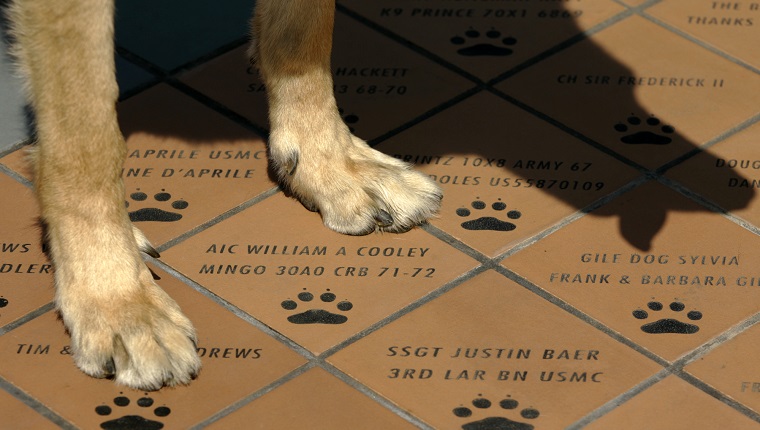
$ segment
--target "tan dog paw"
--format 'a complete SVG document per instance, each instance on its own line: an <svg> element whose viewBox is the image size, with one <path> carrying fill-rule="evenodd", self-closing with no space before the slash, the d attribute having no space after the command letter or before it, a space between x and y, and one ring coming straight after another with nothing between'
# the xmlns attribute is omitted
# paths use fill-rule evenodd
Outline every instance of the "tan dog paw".
<svg viewBox="0 0 760 430"><path fill-rule="evenodd" d="M442 193L438 186L427 176L411 168L408 164L373 149L360 139L352 135L342 122L337 121L331 138L342 141L338 144L314 137L309 138L310 144L296 146L278 143L279 136L273 134L271 148L272 161L284 186L310 210L319 211L327 228L341 233L355 235L367 234L376 230L391 232L403 232L423 223L436 214L441 204ZM302 138L284 137L282 142L297 142Z"/></svg>
<svg viewBox="0 0 760 430"><path fill-rule="evenodd" d="M71 334L72 350L76 364L86 374L99 378L112 377L117 383L141 390L156 390L164 386L171 386L189 383L197 374L200 368L200 360L196 352L196 340L194 328L173 300L153 282L151 275L146 266L139 279L140 286L131 293L115 294L111 297L85 296L81 294L69 300L59 299L59 308L66 326Z"/></svg>

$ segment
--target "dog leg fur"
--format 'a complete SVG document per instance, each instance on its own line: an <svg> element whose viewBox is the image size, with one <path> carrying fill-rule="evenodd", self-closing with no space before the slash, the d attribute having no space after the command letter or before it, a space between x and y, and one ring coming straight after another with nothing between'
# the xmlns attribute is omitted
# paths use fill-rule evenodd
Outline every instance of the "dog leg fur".
<svg viewBox="0 0 760 430"><path fill-rule="evenodd" d="M146 239L129 221L124 202L124 187L120 175L127 148L118 127L115 106L118 94L113 61L113 0L79 0L68 3L54 0L15 0L9 8L19 63L28 80L28 95L35 114L38 142L35 157L35 182L42 218L47 227L49 249L55 268L56 304L70 333L75 362L85 373L97 377L113 377L119 383L146 391L189 382L200 369L193 327L174 301L155 284L139 251L156 254ZM332 81L329 64L334 14L334 0L259 0L254 20L256 41L252 46L269 93L271 129L270 157L283 183L309 208L320 211L327 227L348 234L365 234L377 229L398 232L407 230L437 213L442 193L433 181L401 162L374 150L351 133L340 117L332 91Z"/></svg>
<svg viewBox="0 0 760 430"><path fill-rule="evenodd" d="M55 268L56 304L69 331L76 364L87 374L97 377L113 376L118 383L145 390L159 389L162 385L187 384L199 370L200 362L195 349L195 334L192 325L172 299L156 285L140 254L140 246L145 251L152 249L145 238L130 224L124 202L124 190L121 174L126 148L118 126L115 108L118 92L114 74L113 27L113 2L108 0L18 0L10 7L20 64L27 77L29 99L35 112L38 137L35 172L35 183L43 221L47 226L49 249Z"/></svg>
<svg viewBox="0 0 760 430"><path fill-rule="evenodd" d="M254 20L254 41L250 53L259 68L267 90L271 131L269 142L270 159L281 181L307 208L319 211L326 226L338 232L350 234L364 234L377 230L400 232L405 231L425 221L436 213L440 205L441 192L435 183L426 176L409 168L407 164L373 149L360 139L352 135L340 116L334 98L330 62L335 5L333 0L258 0Z"/></svg>

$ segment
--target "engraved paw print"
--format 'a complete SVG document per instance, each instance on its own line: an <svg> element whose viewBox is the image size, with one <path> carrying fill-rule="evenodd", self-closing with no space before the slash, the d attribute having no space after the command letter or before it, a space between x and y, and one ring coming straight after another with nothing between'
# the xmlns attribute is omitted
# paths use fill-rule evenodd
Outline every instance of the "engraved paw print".
<svg viewBox="0 0 760 430"><path fill-rule="evenodd" d="M132 222L147 221L170 222L181 220L182 216L180 213L170 211L154 207L146 207L129 212L129 217ZM157 205L169 205L175 210L184 210L189 206L188 202L181 199L175 200L170 203L168 203L173 197L163 189L152 197ZM135 202L145 202L149 196L138 189L128 197ZM126 201L128 208L131 202Z"/></svg>
<svg viewBox="0 0 760 430"><path fill-rule="evenodd" d="M481 39L481 33L471 28L464 32L464 36L454 36L449 41L454 45L467 45L457 50L457 53L464 56L507 56L512 54L513 50L507 47L517 44L517 40L513 37L503 37L500 31L493 29L485 32L485 39Z"/></svg>
<svg viewBox="0 0 760 430"><path fill-rule="evenodd" d="M640 144L663 145L671 143L672 139L666 136L675 132L674 126L666 125L662 125L660 120L652 115L644 121L639 117L632 115L624 122L620 122L613 127L618 132L626 134L620 138L621 142L628 144ZM648 128L643 130L640 128Z"/></svg>
<svg viewBox="0 0 760 430"><path fill-rule="evenodd" d="M463 424L461 428L465 430L530 430L534 429L534 425L523 422L516 421L502 416L492 416ZM462 418L469 418L474 415L474 412L483 414L492 407L492 402L486 398L478 397L471 402L474 409L464 406L456 408L452 411L455 416ZM505 398L499 402L500 414L507 414L507 412L516 411L519 406L519 402L510 398ZM520 411L520 415L523 419L530 420L538 418L540 414L538 410L531 408L525 408Z"/></svg>
<svg viewBox="0 0 760 430"><path fill-rule="evenodd" d="M348 319L345 315L336 314L323 309L309 309L304 312L292 315L287 318L290 323L297 324L344 324ZM314 300L314 295L304 289L304 291L298 294L297 298L303 304L308 304ZM329 290L319 296L319 300L325 304L334 302L337 296ZM286 310L294 310L298 308L299 303L293 300L289 299L281 303L282 308ZM342 301L336 304L337 309L342 312L348 312L353 308L353 304L348 301Z"/></svg>
<svg viewBox="0 0 760 430"><path fill-rule="evenodd" d="M510 222L504 221L490 216L486 216L464 222L460 225L467 230L481 230L504 231L511 231L516 229L516 225ZM507 209L507 205L500 200L491 204L491 208L494 212L499 213ZM476 200L471 203L471 207L476 211L480 211L486 209L486 203L480 200ZM455 211L458 216L465 218L473 215L473 211L467 208L460 208ZM514 220L521 218L522 214L516 210L512 210L506 213L507 218Z"/></svg>
<svg viewBox="0 0 760 430"><path fill-rule="evenodd" d="M693 334L700 330L697 325L687 323L671 318L664 318L656 321L642 325L641 330L647 333L654 334L674 333L675 334ZM647 308L651 311L656 313L663 311L663 304L656 301L652 301L647 304ZM683 303L674 301L668 306L672 312L679 313L686 309ZM646 310L638 309L633 312L633 316L637 319L642 320L648 319L650 315ZM696 321L700 320L703 316L701 312L694 310L687 313L686 316L689 320Z"/></svg>
<svg viewBox="0 0 760 430"><path fill-rule="evenodd" d="M121 417L102 422L99 427L108 430L157 430L164 427L163 423L149 419L139 415L123 415ZM131 400L127 397L122 395L113 399L113 405L117 408L116 411L127 407L131 404ZM136 402L137 407L143 408L147 413L154 403L152 398L146 396L138 399ZM111 416L114 412L114 408L108 405L100 405L95 408L95 412L99 415L105 417ZM170 408L163 406L159 406L152 410L153 415L160 418L168 416L171 412Z"/></svg>

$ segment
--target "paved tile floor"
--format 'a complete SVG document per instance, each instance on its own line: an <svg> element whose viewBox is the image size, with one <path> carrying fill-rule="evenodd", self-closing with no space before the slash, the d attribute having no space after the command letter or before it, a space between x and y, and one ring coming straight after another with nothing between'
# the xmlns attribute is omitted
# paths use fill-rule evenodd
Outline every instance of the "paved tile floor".
<svg viewBox="0 0 760 430"><path fill-rule="evenodd" d="M281 193L267 175L265 158L266 112L264 89L244 55L250 4L239 0L211 10L209 1L119 1L117 18L118 70L123 95L118 110L130 152L124 170L130 214L163 255L149 264L198 328L204 369L192 386L144 393L83 376L72 364L67 336L54 310L51 268L41 250L36 208L22 154L29 134L17 82L0 63L0 236L0 429L68 428L453 429L665 429L760 428L760 270L760 205L756 191L760 185L760 3L752 0L569 0L563 1L339 0L333 61L336 95L346 123L380 150L413 163L439 183L446 193L439 218L404 235L342 236L323 229L320 218Z"/></svg>

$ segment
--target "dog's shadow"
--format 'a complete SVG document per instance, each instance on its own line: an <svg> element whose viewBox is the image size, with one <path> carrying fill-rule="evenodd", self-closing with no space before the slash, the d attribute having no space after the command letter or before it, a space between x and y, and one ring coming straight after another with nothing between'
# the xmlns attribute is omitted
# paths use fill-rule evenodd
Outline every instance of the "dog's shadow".
<svg viewBox="0 0 760 430"><path fill-rule="evenodd" d="M470 86L478 89L439 111L455 110L457 104L485 95L494 98L564 135L605 154L600 160L633 172L637 176L655 180L680 162L699 155L701 165L715 166L721 161L708 151L699 148L713 137L740 123L744 118L700 141L687 137L689 124L673 124L669 118L673 105L660 110L649 103L645 107L638 99L637 91L652 91L639 85L620 84L620 77L637 78L637 69L610 55L609 47L596 43L596 36L626 24L625 20L643 20L634 14L622 17L622 21L587 37L584 33L592 26L582 28L573 18L536 20L510 29L510 20L483 29L484 22L461 20L463 26L445 30L452 35L440 41L452 52L446 55L426 44L407 39L402 31L382 29L383 21L356 11L349 6L339 5L339 20L357 20L414 51L454 71L464 71L472 82ZM529 145L531 142L503 140L499 136L510 135L510 127L521 128L519 119L494 133L475 124L458 123L446 125L451 129L470 134L470 143L457 137L438 139L435 143L419 142L419 148L414 148L415 142L402 137L437 117L436 107L421 113L400 99L393 109L402 112L409 109L409 123L391 126L379 140L362 134L361 121L350 125L356 128L356 134L378 144L380 150L393 145L394 139L404 140L407 154L470 156L475 152L484 159L501 159L510 157L510 145ZM694 204L685 199L654 198L645 210L631 210L623 205L606 205L591 211L590 216L619 217L621 235L633 246L647 251L664 224L669 211L711 211L707 207ZM218 140L231 141L246 139L246 133L232 127L229 135L220 135L214 128L184 127L181 121L169 121L153 118L123 129L125 136L138 132L156 135L171 135L199 145ZM752 187L731 187L718 204L719 210L729 212L747 207L756 193ZM589 208L590 200L554 187L540 190L578 210ZM714 184L740 183L747 178L736 168L711 169ZM566 138L542 143L540 159L562 161L555 154L567 154ZM470 74L467 61L504 64L502 72L479 78L477 72ZM565 2L552 2L551 6L559 15L576 12L564 8ZM508 162L504 167L505 176L519 177L522 172L512 171ZM564 35L546 46L545 42L546 34ZM471 112L469 116L493 116L495 112ZM429 19L419 23L426 26L437 26L437 20ZM567 67L561 71L551 69L554 61ZM525 79L535 72L537 76L545 73L544 79ZM606 86L600 82L608 76L612 82ZM579 53L578 60L572 60L571 50ZM590 100L572 99L583 96L585 90ZM343 105L344 97L337 93L338 104ZM536 12L535 8L526 6L527 14ZM573 61L582 61L583 66L573 67ZM117 37L120 25L130 25L117 20ZM469 103L468 108L477 108L478 103ZM596 134L594 127L607 130ZM566 93L545 93L569 89ZM712 102L702 96L701 103ZM504 188L504 193L509 196L510 188ZM681 108L689 110L688 101ZM667 69L668 62L659 61ZM669 70L660 70L664 77ZM561 60L567 53L569 60Z"/></svg>

